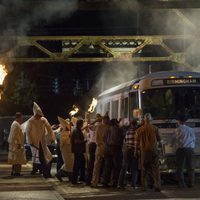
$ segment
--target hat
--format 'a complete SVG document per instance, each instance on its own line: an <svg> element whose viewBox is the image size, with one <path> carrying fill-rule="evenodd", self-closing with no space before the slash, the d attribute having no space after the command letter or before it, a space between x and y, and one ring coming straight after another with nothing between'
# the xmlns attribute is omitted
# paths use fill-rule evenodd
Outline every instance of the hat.
<svg viewBox="0 0 200 200"><path fill-rule="evenodd" d="M184 114L180 114L178 118L178 121L183 122L187 121L187 119L185 115Z"/></svg>
<svg viewBox="0 0 200 200"><path fill-rule="evenodd" d="M73 116L72 115L71 121L74 127L76 125L78 118L77 118Z"/></svg>
<svg viewBox="0 0 200 200"><path fill-rule="evenodd" d="M96 115L96 119L101 119L102 117L100 113L97 113Z"/></svg>
<svg viewBox="0 0 200 200"><path fill-rule="evenodd" d="M66 121L68 120L63 119L63 118L59 116L57 117L59 122L63 129L67 129L70 130L70 124Z"/></svg>
<svg viewBox="0 0 200 200"><path fill-rule="evenodd" d="M150 121L152 120L152 118L151 113L147 113L144 115L144 119L145 118Z"/></svg>
<svg viewBox="0 0 200 200"><path fill-rule="evenodd" d="M38 114L38 115L43 117L44 116L42 111L38 104L34 102L33 105L33 111L34 115Z"/></svg>

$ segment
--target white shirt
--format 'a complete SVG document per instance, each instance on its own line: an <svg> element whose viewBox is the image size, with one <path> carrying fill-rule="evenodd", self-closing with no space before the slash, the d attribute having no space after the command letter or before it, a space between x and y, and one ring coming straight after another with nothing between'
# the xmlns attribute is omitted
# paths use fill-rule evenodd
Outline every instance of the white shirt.
<svg viewBox="0 0 200 200"><path fill-rule="evenodd" d="M88 136L88 142L91 143L96 143L96 135L94 130L91 130L89 127Z"/></svg>
<svg viewBox="0 0 200 200"><path fill-rule="evenodd" d="M175 135L177 147L180 148L194 148L195 146L195 133L193 129L188 126L184 124L183 125L181 124L175 131Z"/></svg>

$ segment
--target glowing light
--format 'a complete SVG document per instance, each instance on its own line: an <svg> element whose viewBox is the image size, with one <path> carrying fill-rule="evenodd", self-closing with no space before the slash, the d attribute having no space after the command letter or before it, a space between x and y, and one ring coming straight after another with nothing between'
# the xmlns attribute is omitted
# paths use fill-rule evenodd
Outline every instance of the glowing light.
<svg viewBox="0 0 200 200"><path fill-rule="evenodd" d="M89 112L91 113L94 112L95 109L97 104L97 99L93 98L92 103L91 103L89 108L88 111Z"/></svg>
<svg viewBox="0 0 200 200"><path fill-rule="evenodd" d="M170 79L172 79L176 78L176 76L170 76Z"/></svg>
<svg viewBox="0 0 200 200"><path fill-rule="evenodd" d="M75 115L77 112L78 114L79 108L77 106L73 105L73 110L69 112L69 113L71 117Z"/></svg>
<svg viewBox="0 0 200 200"><path fill-rule="evenodd" d="M5 78L7 74L7 70L5 66L5 65L0 64L0 86L2 86ZM0 100L3 93L3 89L1 87L0 92Z"/></svg>
<svg viewBox="0 0 200 200"><path fill-rule="evenodd" d="M5 65L0 64L0 85L2 85L5 78L7 74L7 71Z"/></svg>
<svg viewBox="0 0 200 200"><path fill-rule="evenodd" d="M133 87L136 91L139 87L139 85L138 84L134 84Z"/></svg>
<svg viewBox="0 0 200 200"><path fill-rule="evenodd" d="M189 74L188 78L192 78L191 74L190 76Z"/></svg>

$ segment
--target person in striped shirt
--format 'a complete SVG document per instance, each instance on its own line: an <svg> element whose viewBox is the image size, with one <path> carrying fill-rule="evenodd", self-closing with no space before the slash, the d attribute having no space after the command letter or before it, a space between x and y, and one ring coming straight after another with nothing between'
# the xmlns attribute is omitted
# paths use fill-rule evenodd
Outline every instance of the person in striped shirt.
<svg viewBox="0 0 200 200"><path fill-rule="evenodd" d="M126 184L125 183L125 177L128 167L130 167L132 174L132 182L131 184L133 188L137 188L136 185L137 180L138 176L138 162L136 154L136 148L135 137L135 133L137 126L137 122L136 120L132 120L130 123L130 127L128 131L126 132L124 142L125 140L125 143L123 153L123 158L122 167L120 173L118 184L118 188L124 188Z"/></svg>

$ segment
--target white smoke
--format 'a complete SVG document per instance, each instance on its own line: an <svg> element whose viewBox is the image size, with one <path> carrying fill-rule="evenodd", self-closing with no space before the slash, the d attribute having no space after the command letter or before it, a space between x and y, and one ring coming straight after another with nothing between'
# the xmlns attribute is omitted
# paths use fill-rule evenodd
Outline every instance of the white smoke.
<svg viewBox="0 0 200 200"><path fill-rule="evenodd" d="M140 5L138 0L120 0L122 1L116 0L111 0L110 2L117 8L119 8L121 10L134 9L132 10L136 9L135 10L139 9L139 7Z"/></svg>
<svg viewBox="0 0 200 200"><path fill-rule="evenodd" d="M139 66L132 62L111 62L107 63L102 63L101 70L97 79L97 82L94 87L93 90L96 94L97 95L103 91L110 88L129 81L134 79L140 76L144 75L144 69L141 67L139 70Z"/></svg>
<svg viewBox="0 0 200 200"><path fill-rule="evenodd" d="M68 17L74 12L77 10L78 6L78 0L67 0L45 1L38 1L34 2L34 1L29 2L31 1L17 0L2 0L0 4L0 15L1 19L6 19L8 23L8 27L12 27L13 22L15 25L13 32L16 34L26 35L28 31L33 27L31 26L38 25L41 21L45 22L49 22L59 20L63 18ZM5 28L4 35L8 32ZM11 20L10 21L6 18L11 18Z"/></svg>

